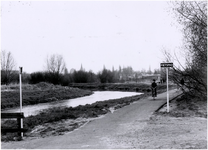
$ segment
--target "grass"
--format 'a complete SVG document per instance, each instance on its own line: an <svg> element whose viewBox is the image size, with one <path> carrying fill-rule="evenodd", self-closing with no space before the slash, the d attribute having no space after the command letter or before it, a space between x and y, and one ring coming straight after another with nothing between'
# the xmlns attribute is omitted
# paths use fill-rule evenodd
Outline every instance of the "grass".
<svg viewBox="0 0 208 150"><path fill-rule="evenodd" d="M135 91L137 90L138 92L142 92L146 91L151 88L150 87L151 83L147 84L143 83L73 83L75 84L70 84L71 87L75 87L85 89L98 90L102 90L119 91ZM162 85L161 85L159 86L164 86Z"/></svg>
<svg viewBox="0 0 208 150"><path fill-rule="evenodd" d="M51 84L43 83L38 83L40 84L32 85L24 85L24 87L22 91L23 99L22 98L23 106L28 105L34 105L34 104L50 102L54 101L70 99L84 96L91 95L93 92L89 90L85 90L76 88L72 88L59 86L55 86ZM19 87L15 85L13 85L6 88L4 87L2 91L1 89L1 109L3 110L7 108L11 108L19 106L20 98L20 94L18 89ZM3 90L6 89L10 89L10 90L6 91ZM11 90L11 86L13 90L11 92Z"/></svg>
<svg viewBox="0 0 208 150"><path fill-rule="evenodd" d="M175 104L176 102L177 107L168 113L166 112L157 112L154 114L159 115L166 115L174 117L200 117L207 118L207 101L205 98L204 100L197 98L199 97L194 97L187 94L184 94L184 95L177 99L176 98Z"/></svg>

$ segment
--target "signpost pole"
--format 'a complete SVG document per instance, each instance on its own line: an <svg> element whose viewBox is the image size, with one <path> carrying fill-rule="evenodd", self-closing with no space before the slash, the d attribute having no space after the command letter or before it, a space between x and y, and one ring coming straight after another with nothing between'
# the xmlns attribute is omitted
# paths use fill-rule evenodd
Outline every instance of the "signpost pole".
<svg viewBox="0 0 208 150"><path fill-rule="evenodd" d="M168 82L168 67L166 68L167 80L167 112L169 112L169 95Z"/></svg>
<svg viewBox="0 0 208 150"><path fill-rule="evenodd" d="M165 67L166 69L166 75L167 89L167 112L169 112L169 95L168 82L168 71L169 67L173 67L173 63L161 63L161 65L160 63L161 67Z"/></svg>
<svg viewBox="0 0 208 150"><path fill-rule="evenodd" d="M22 67L18 67L20 68L19 80L20 84L20 112L22 112L22 84L21 77L22 71ZM21 117L21 128L23 128L23 120ZM23 137L23 132L21 132L21 137Z"/></svg>

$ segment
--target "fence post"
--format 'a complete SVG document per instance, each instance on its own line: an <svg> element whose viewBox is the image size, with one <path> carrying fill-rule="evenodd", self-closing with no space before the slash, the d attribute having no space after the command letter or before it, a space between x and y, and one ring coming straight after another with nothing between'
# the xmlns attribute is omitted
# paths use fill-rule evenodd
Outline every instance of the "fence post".
<svg viewBox="0 0 208 150"><path fill-rule="evenodd" d="M18 136L21 136L21 129L20 131L21 127L21 118L17 118L17 123L19 131L18 132Z"/></svg>

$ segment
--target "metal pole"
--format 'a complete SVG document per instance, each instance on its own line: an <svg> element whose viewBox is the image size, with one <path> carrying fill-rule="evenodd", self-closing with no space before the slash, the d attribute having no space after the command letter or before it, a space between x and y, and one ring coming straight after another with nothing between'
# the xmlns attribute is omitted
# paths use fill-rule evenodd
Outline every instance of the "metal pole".
<svg viewBox="0 0 208 150"><path fill-rule="evenodd" d="M168 82L168 67L166 68L167 80L167 112L169 112L169 95Z"/></svg>
<svg viewBox="0 0 208 150"><path fill-rule="evenodd" d="M20 73L19 77L20 85L20 112L22 112L22 84L21 77L22 71L22 67L20 67ZM21 128L23 128L23 118L21 118ZM23 137L23 132L21 132L21 137Z"/></svg>
<svg viewBox="0 0 208 150"><path fill-rule="evenodd" d="M20 68L19 80L20 84L20 112L22 112L22 87L21 74L21 66Z"/></svg>

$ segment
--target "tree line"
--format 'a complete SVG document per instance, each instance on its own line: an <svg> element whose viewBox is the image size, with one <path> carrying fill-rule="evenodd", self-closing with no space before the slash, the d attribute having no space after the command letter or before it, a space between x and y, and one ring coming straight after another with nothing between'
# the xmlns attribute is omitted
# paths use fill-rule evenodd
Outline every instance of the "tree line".
<svg viewBox="0 0 208 150"><path fill-rule="evenodd" d="M34 72L30 74L23 72L22 77L22 82L25 83L35 84L41 82L47 82L55 84L58 84L66 86L71 83L112 83L129 81L129 80L137 82L137 78L143 74L159 74L160 70L159 69L155 69L153 73L150 69L148 71L144 70L144 69L140 71L134 71L131 66L121 68L120 65L118 70L115 70L113 66L112 70L106 69L104 65L103 69L96 74L92 71L85 71L81 64L81 66L80 70L71 69L69 73L67 69L65 62L62 56L58 54L52 54L52 55L46 57L45 71L42 71ZM16 67L14 58L12 56L11 52L7 52L5 51L6 50L2 51L1 60L2 61L1 66L1 84L19 83L19 71L14 69Z"/></svg>

